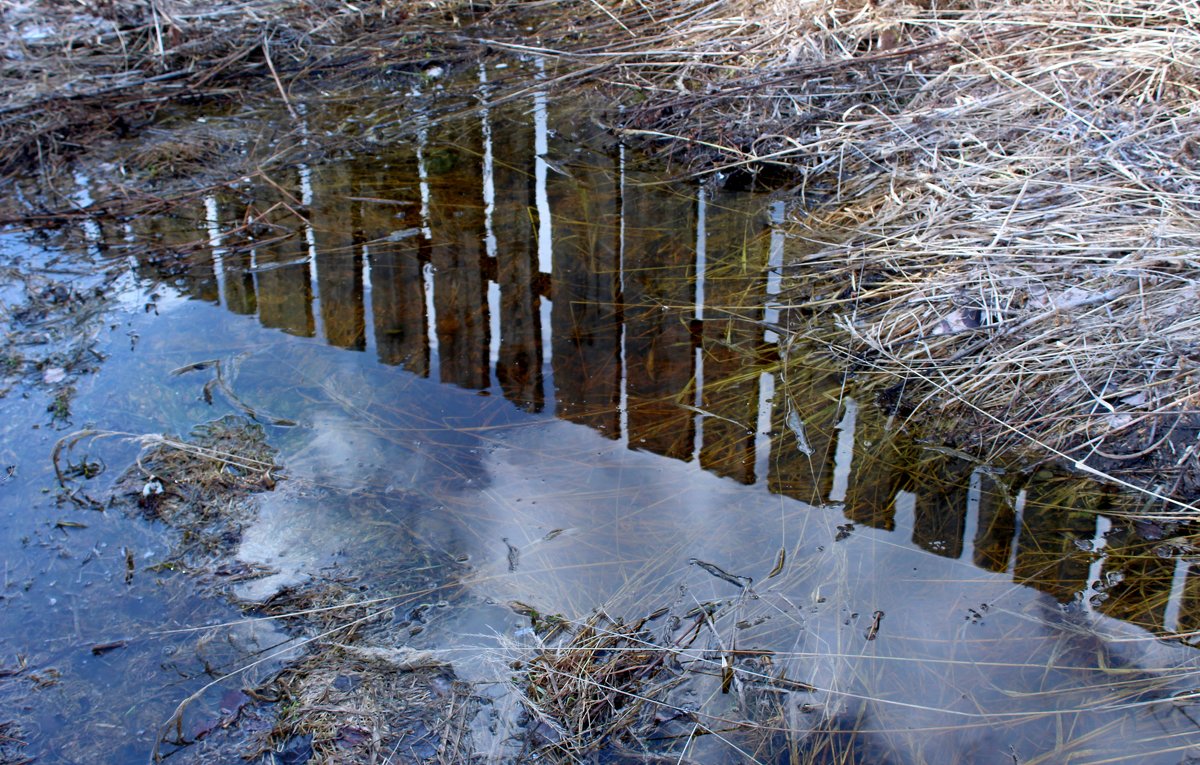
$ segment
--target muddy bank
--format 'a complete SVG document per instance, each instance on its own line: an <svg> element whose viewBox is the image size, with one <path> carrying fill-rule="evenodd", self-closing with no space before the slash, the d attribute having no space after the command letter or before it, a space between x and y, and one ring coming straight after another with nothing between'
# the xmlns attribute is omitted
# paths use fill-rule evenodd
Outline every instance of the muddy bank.
<svg viewBox="0 0 1200 765"><path fill-rule="evenodd" d="M417 66L436 56L437 44L427 38L453 34L463 11L472 20L471 6L460 3L381 4L361 10L341 3L262 2L237 4L189 1L165 3L120 2L69 7L56 2L5 2L0 8L0 92L0 172L13 173L34 166L45 172L55 170L60 158L77 155L102 138L137 134L153 124L157 110L174 103L238 99L242 86L277 83L276 96L287 102L286 86L299 78L318 78L330 72L361 79L368 68Z"/></svg>

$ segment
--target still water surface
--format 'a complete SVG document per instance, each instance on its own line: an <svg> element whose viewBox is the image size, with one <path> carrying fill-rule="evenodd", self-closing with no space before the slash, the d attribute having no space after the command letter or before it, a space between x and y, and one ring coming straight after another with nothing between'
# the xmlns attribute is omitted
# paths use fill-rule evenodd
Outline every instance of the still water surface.
<svg viewBox="0 0 1200 765"><path fill-rule="evenodd" d="M771 651L774 674L811 688L773 695L767 725L826 737L863 763L1183 762L1200 753L1191 695L1198 659L1190 633L1200 627L1200 574L1172 548L1114 517L1125 499L1048 470L1026 480L922 442L816 350L787 342L784 328L806 317L781 298L804 273L788 268L809 244L786 235L782 204L766 195L664 182L579 114L536 92L526 99L422 128L416 139L290 169L200 199L170 216L96 223L90 236L112 252L153 242L153 255L131 258L129 295L151 294L152 311L133 299L123 331L105 340L110 358L76 398L76 418L114 429L179 432L237 409L201 400L203 378L169 372L200 359L223 358L239 399L297 427L267 427L290 477L268 495L238 554L279 572L242 586L241 596L252 601L331 569L355 573L372 592L393 593L390 571L413 565L464 585L465 597L435 612L412 645L455 650L458 676L494 686L498 709L506 702L504 640L519 640L528 623L504 605L513 601L578 620L599 608L635 619L657 609L721 602L723 640L752 656ZM74 621L28 596L4 616L8 655L35 653L94 688L108 682L143 697L144 722L78 707L43 721L48 753L79 734L108 742L127 762L144 761L148 731L190 689L154 658L170 639L95 659L43 648L56 630L74 649L96 634L77 615L111 612L141 628L222 620L224 606L190 601L180 578L134 579L135 597L118 580L115 554L105 582L83 595L81 573L66 597L78 606ZM751 667L739 693L721 694L718 670L685 686L670 700L712 728L761 713ZM777 741L732 735L694 738L686 754L697 761L775 761ZM158 542L140 521L110 518L94 544L133 548L153 560ZM86 570L77 552L28 575L36 592ZM345 115L314 100L304 111L310 131L332 130ZM154 668L131 687L115 679L137 661ZM29 411L9 424L9 439L38 417ZM498 760L508 753L502 732L487 746ZM37 627L21 635L16 625L35 612ZM8 541L4 551L14 562L29 555ZM34 478L21 500L37 505ZM10 523L32 523L14 508Z"/></svg>

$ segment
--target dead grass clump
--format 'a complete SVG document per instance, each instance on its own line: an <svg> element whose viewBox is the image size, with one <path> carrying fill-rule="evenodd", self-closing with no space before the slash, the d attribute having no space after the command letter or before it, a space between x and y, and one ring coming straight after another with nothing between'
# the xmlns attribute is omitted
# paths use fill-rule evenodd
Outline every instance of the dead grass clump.
<svg viewBox="0 0 1200 765"><path fill-rule="evenodd" d="M762 604L758 596L744 592L736 600L704 602L673 615L667 607L629 624L598 611L556 644L544 637L530 656L512 664L520 673L517 683L529 715L526 738L528 756L552 762L586 762L631 761L672 763L691 762L830 762L851 751L856 735L856 722L814 686L788 677L788 669L774 663L775 651L736 645L736 635L753 621L748 610Z"/></svg>
<svg viewBox="0 0 1200 765"><path fill-rule="evenodd" d="M256 515L252 495L274 485L274 449L267 444L262 427L242 417L230 416L197 426L186 441L168 438L155 439L119 484L128 496L132 496L147 516L164 522L183 533L173 556L175 561L194 569L207 570L231 555L240 541L242 530Z"/></svg>
<svg viewBox="0 0 1200 765"><path fill-rule="evenodd" d="M266 746L269 750L290 741L304 740L312 752L305 762L325 764L394 761L417 763L447 761L440 759L456 735L460 740L466 733L452 729L463 720L454 715L455 707L463 705L465 694L440 658L430 651L359 645L352 635L321 647L285 669L273 684L283 695L280 716Z"/></svg>
<svg viewBox="0 0 1200 765"><path fill-rule="evenodd" d="M167 135L158 140L152 135L147 135L141 146L129 159L129 165L152 180L188 174L198 174L226 154L237 150L218 135L210 133L189 134L185 133L178 135Z"/></svg>
<svg viewBox="0 0 1200 765"><path fill-rule="evenodd" d="M551 756L551 761L575 762L600 751L642 751L653 733L669 715L658 715L667 693L685 680L670 647L659 645L643 619L627 624L598 612L577 628L562 645L546 647L521 666L524 699L533 719L530 725L535 744Z"/></svg>

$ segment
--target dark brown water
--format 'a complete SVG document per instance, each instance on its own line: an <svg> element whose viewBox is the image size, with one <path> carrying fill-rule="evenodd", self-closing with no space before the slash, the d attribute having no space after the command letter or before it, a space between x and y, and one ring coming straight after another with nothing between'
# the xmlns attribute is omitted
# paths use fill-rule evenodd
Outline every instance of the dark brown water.
<svg viewBox="0 0 1200 765"><path fill-rule="evenodd" d="M816 349L789 342L784 328L805 320L802 308L780 304L799 271L782 269L809 245L786 235L781 204L768 196L666 182L604 137L583 111L537 92L524 100L423 128L415 141L367 148L204 197L173 215L98 226L90 235L118 253L126 242L161 246L132 263L123 326L105 339L110 357L76 398L76 419L131 432L179 431L238 408L201 400L204 377L170 376L171 369L203 359L224 358L240 401L299 426L268 428L291 477L269 495L239 554L280 572L242 587L252 601L332 567L355 573L380 594L395 591L388 572L409 562L466 584L463 602L436 611L413 645L454 649L460 677L501 684L529 622L502 605L514 600L576 620L599 608L628 616L719 602L718 645L692 656L698 676L668 700L711 729L754 719L758 731L664 742L661 751L705 762L786 761L788 746L816 760L882 763L1185 762L1200 755L1192 702L1198 659L1191 632L1200 627L1200 574L1169 540L1150 539L1121 517L1130 500L1048 469L1030 477L971 462L880 407ZM115 552L103 584L90 589L79 541L61 559L13 540L33 530L43 549L63 544L30 512L47 477L31 464L21 489L7 488L6 580L31 583L6 606L4 649L9 661L30 654L72 676L71 689L116 685L138 695L144 721L98 709L103 693L83 708L33 695L29 715L45 720L37 743L47 762L78 762L76 737L109 742L115 761L144 761L151 724L190 689L154 658L167 639L95 660L71 652L91 636L224 619L223 606L189 601L180 577L121 587ZM769 695L750 667L736 693L722 694L714 657L730 648L773 655L774 671L813 688ZM97 551L132 545L154 558L154 531L130 519L79 534ZM41 412L9 398L6 443L24 439ZM496 689L498 732L484 744L493 760L511 756L504 732L512 699ZM334 130L346 114L313 99L304 111L309 131ZM47 454L53 438L38 435L29 451ZM29 692L9 682L9 699ZM422 120L418 109L392 118Z"/></svg>

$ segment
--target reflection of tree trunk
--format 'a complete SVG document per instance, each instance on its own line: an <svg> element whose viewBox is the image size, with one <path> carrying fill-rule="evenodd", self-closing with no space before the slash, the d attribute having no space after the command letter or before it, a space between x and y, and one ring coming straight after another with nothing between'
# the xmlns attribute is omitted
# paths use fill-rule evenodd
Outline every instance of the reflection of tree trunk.
<svg viewBox="0 0 1200 765"><path fill-rule="evenodd" d="M393 160L390 164L406 174L377 169L373 172L364 165L358 172L361 177L372 179L370 188L364 189L361 196L378 201L363 202L361 210L362 234L366 242L370 267L373 322L377 355L381 363L402 366L414 374L429 376L429 353L422 271L423 264L428 258L428 242L420 233L420 207L415 203L399 205L385 201L404 196L399 190L416 183L415 158L411 154Z"/></svg>
<svg viewBox="0 0 1200 765"><path fill-rule="evenodd" d="M570 179L555 173L548 179L548 194L553 215L553 285L551 314L553 362L558 417L588 425L609 438L618 438L620 429L619 410L621 362L620 351L619 270L619 198L613 162L591 154L584 160L597 162L593 167L572 166Z"/></svg>
<svg viewBox="0 0 1200 765"><path fill-rule="evenodd" d="M348 199L357 194L349 163L337 163L321 167L312 173L313 197L310 218L316 244L318 292L322 321L327 342L338 347L357 350L365 349L365 326L361 252L355 234L358 205Z"/></svg>
<svg viewBox="0 0 1200 765"><path fill-rule="evenodd" d="M840 401L842 390L841 376L822 367L828 365L823 361L817 362L823 366L807 366L804 360L793 359L786 364L773 404L771 465L768 478L770 490L816 505L826 503L832 488L837 424L841 415Z"/></svg>
<svg viewBox="0 0 1200 765"><path fill-rule="evenodd" d="M742 194L717 194L707 206L704 287L705 300L702 337L702 409L713 416L703 418L700 461L704 469L744 484L755 483L755 449L762 336L761 320L766 293L766 268L770 243L766 234L765 201Z"/></svg>
<svg viewBox="0 0 1200 765"><path fill-rule="evenodd" d="M935 459L928 463L914 465L921 473L914 475L915 497L913 542L924 549L935 554L956 559L962 555L967 509L971 465L957 461Z"/></svg>
<svg viewBox="0 0 1200 765"><path fill-rule="evenodd" d="M315 322L312 307L312 291L307 249L300 223L291 212L281 207L271 208L277 200L277 193L268 187L259 187L257 198L261 200L257 213L265 217L263 223L275 225L265 231L264 236L269 242L255 248L259 319L263 326L281 329L294 335L311 336L315 333Z"/></svg>
<svg viewBox="0 0 1200 765"><path fill-rule="evenodd" d="M1063 602L1069 601L1086 587L1091 554L1076 545L1076 540L1091 540L1096 532L1095 497L1076 495L1068 481L1052 480L1031 483L1027 488L1017 552L1014 578L1017 582L1031 585Z"/></svg>
<svg viewBox="0 0 1200 765"><path fill-rule="evenodd" d="M677 405L693 403L694 357L690 325L695 300L694 239L694 199L672 191L629 183L625 190L625 270L628 439L630 446L681 459L692 457L694 433L694 413Z"/></svg>
<svg viewBox="0 0 1200 765"><path fill-rule="evenodd" d="M978 527L974 543L974 564L994 572L1004 572L1007 568L1011 555L1016 520L1014 508L1008 497L1005 489L991 476L986 473L981 474L981 492Z"/></svg>
<svg viewBox="0 0 1200 765"><path fill-rule="evenodd" d="M488 358L489 332L484 271L486 254L484 249L485 221L483 204L480 138L478 126L474 126L459 137L459 144L431 140L426 162L429 174L430 200L430 223L432 234L431 260L434 270L434 300L441 381L475 389L485 389L490 381Z"/></svg>
<svg viewBox="0 0 1200 765"><path fill-rule="evenodd" d="M240 227L247 217L245 207L230 195L218 199L218 225L230 226L235 230L222 235L225 252L222 258L222 272L224 283L224 299L226 307L233 313L244 315L253 315L258 311L254 276L251 270L252 263L250 254L253 244Z"/></svg>
<svg viewBox="0 0 1200 765"><path fill-rule="evenodd" d="M1176 561L1174 556L1162 557L1156 552L1161 542L1142 540L1129 528L1120 533L1109 536L1108 557L1103 567L1107 573L1120 572L1122 579L1108 588L1098 610L1106 615L1127 621L1150 631L1159 632L1164 631L1166 610L1171 596Z"/></svg>
<svg viewBox="0 0 1200 765"><path fill-rule="evenodd" d="M254 315L257 311L257 302L253 275L249 271L251 263L248 249L229 253L223 258L225 303L231 312L243 315Z"/></svg>
<svg viewBox="0 0 1200 765"><path fill-rule="evenodd" d="M506 398L527 411L539 411L543 408L542 347L540 315L540 298L535 290L536 248L532 210L533 204L531 189L534 157L532 130L526 125L501 122L493 132L494 156L493 182L495 191L493 230L497 240L497 279L500 290L500 323L501 335L496 376Z"/></svg>
<svg viewBox="0 0 1200 765"><path fill-rule="evenodd" d="M1177 631L1185 633L1193 633L1200 632L1200 571L1194 563L1188 569L1183 590L1183 596L1180 607ZM1194 637L1187 641L1194 644Z"/></svg>
<svg viewBox="0 0 1200 765"><path fill-rule="evenodd" d="M152 245L139 256L139 274L176 288L182 293L196 299L215 303L219 302L219 292L214 266L214 258L205 228L206 214L201 199L181 205L171 214L136 217L131 225L140 243Z"/></svg>
<svg viewBox="0 0 1200 765"><path fill-rule="evenodd" d="M911 444L906 434L888 427L887 419L876 406L869 402L859 406L855 423L854 446L844 503L844 513L849 520L875 528L890 530L895 528L895 501L897 492L909 486L905 472L913 457Z"/></svg>

